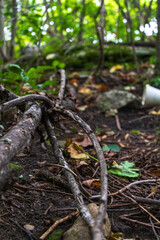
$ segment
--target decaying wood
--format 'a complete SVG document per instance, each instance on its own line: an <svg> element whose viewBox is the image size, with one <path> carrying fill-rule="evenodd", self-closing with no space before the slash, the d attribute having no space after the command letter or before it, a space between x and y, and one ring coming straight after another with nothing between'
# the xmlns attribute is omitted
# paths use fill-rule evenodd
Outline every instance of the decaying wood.
<svg viewBox="0 0 160 240"><path fill-rule="evenodd" d="M41 119L41 108L39 104L34 102L24 114L22 119L18 122L18 124L13 127L7 134L0 139L0 189L2 189L9 175L9 169L8 164L11 159L29 144L32 137L36 128L39 124Z"/></svg>

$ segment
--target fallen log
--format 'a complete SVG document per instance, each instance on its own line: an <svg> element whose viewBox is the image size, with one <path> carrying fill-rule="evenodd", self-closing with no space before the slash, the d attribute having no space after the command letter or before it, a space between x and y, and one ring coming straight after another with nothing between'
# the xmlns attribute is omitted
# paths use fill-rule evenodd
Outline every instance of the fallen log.
<svg viewBox="0 0 160 240"><path fill-rule="evenodd" d="M42 113L40 105L37 103L32 103L28 109L23 115L22 119L6 134L0 139L0 189L2 189L9 178L10 174L10 170L8 165L11 159L17 154L21 151L27 146L28 146L30 142L35 130L39 124L41 119Z"/></svg>

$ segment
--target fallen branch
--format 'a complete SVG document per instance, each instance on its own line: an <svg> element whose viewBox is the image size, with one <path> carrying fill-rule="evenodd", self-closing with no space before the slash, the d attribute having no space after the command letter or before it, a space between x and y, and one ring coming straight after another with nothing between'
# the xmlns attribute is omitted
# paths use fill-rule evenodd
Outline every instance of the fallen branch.
<svg viewBox="0 0 160 240"><path fill-rule="evenodd" d="M88 209L84 203L81 193L78 186L76 182L73 174L69 171L65 171L65 174L68 181L70 185L70 187L74 196L74 198L79 209L83 217L89 226L89 227L93 228L94 226L94 221ZM66 169L70 169L66 161L65 160L62 152L58 145L58 143L55 135L54 130L47 116L45 116L45 122L44 120L45 127L51 143L54 154L57 159L61 165L65 167Z"/></svg>
<svg viewBox="0 0 160 240"><path fill-rule="evenodd" d="M7 134L0 139L0 189L2 189L7 180L9 176L9 169L8 165L10 160L23 149L28 145L29 145L31 139L37 126L39 125L41 118L42 113L41 112L41 108L39 104L35 103L30 106L30 107L24 114L22 119L20 120L18 124L13 127Z"/></svg>
<svg viewBox="0 0 160 240"><path fill-rule="evenodd" d="M116 196L114 195L120 194L127 190L128 190L132 187L136 185L148 183L156 183L160 181L160 179L146 179L148 180L144 180L136 181L132 183L131 183L117 191L113 193L109 193L108 196L109 197ZM91 199L95 199L100 198L100 195L94 195L96 196L92 196Z"/></svg>
<svg viewBox="0 0 160 240"><path fill-rule="evenodd" d="M70 110L66 109L62 106L57 107L59 108L55 107L52 109L55 110L55 111L68 116L78 123L83 129L87 134L92 142L97 154L97 157L100 163L101 177L101 189L100 204L98 213L97 217L95 221L95 225L93 231L93 240L96 240L103 239L102 232L103 234L103 228L102 230L103 223L105 216L107 204L108 183L107 172L107 170L106 163L103 152L97 139L95 135L88 124L85 123L77 114Z"/></svg>

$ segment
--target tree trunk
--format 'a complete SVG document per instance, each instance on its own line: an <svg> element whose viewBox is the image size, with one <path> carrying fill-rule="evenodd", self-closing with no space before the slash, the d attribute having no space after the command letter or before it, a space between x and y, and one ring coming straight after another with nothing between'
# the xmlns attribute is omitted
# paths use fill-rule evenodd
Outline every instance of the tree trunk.
<svg viewBox="0 0 160 240"><path fill-rule="evenodd" d="M132 48L134 60L136 66L137 72L139 71L138 66L138 62L136 53L135 49L134 38L134 33L133 28L132 21L129 10L129 1L127 0L125 0L125 4L127 12L126 15L127 13L127 19L130 30L130 37Z"/></svg>
<svg viewBox="0 0 160 240"><path fill-rule="evenodd" d="M160 75L160 0L157 0L157 19L158 29L157 40L156 51L157 55L156 53L157 60L156 63L156 67L155 71L156 75Z"/></svg>
<svg viewBox="0 0 160 240"><path fill-rule="evenodd" d="M101 74L102 68L103 70L104 60L104 39L105 23L105 7L104 0L102 0L101 3L101 5L97 12L97 13L94 18L95 22L96 29L97 35L99 42L99 52L100 54L98 64L96 69L94 75L99 74ZM98 24L97 18L100 13L101 16L99 22Z"/></svg>
<svg viewBox="0 0 160 240"><path fill-rule="evenodd" d="M78 36L78 43L82 42L83 30L83 23L85 15L85 0L82 0L81 5L82 3L82 10L80 16L79 33Z"/></svg>
<svg viewBox="0 0 160 240"><path fill-rule="evenodd" d="M17 2L16 0L12 0L12 6L13 10L12 15L12 21L11 36L11 41L10 50L10 54L11 60L14 56L14 51L15 39L16 31L17 15Z"/></svg>
<svg viewBox="0 0 160 240"><path fill-rule="evenodd" d="M4 32L4 23L5 19L4 14L4 0L0 0L0 41L4 41L3 42L2 46L0 43L0 59L5 61L7 60L6 55L6 46Z"/></svg>

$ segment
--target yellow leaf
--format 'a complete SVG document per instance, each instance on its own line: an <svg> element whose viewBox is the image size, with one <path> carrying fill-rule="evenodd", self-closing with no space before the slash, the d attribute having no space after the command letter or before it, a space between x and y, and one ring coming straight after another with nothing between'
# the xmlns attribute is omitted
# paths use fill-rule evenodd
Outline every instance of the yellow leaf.
<svg viewBox="0 0 160 240"><path fill-rule="evenodd" d="M83 160L89 159L89 157L84 151L82 146L75 143L71 143L67 148L68 153L69 153L71 158L76 159L85 159Z"/></svg>
<svg viewBox="0 0 160 240"><path fill-rule="evenodd" d="M152 111L148 114L153 115L160 115L160 110L156 111Z"/></svg>
<svg viewBox="0 0 160 240"><path fill-rule="evenodd" d="M127 133L124 138L126 141L128 139L129 135L128 133Z"/></svg>
<svg viewBox="0 0 160 240"><path fill-rule="evenodd" d="M80 88L79 93L83 94L90 95L92 94L92 90L86 86L82 86L84 87Z"/></svg>
<svg viewBox="0 0 160 240"><path fill-rule="evenodd" d="M120 70L124 68L124 66L119 64L118 64L114 66L110 69L110 73L112 73L116 71L116 70Z"/></svg>

